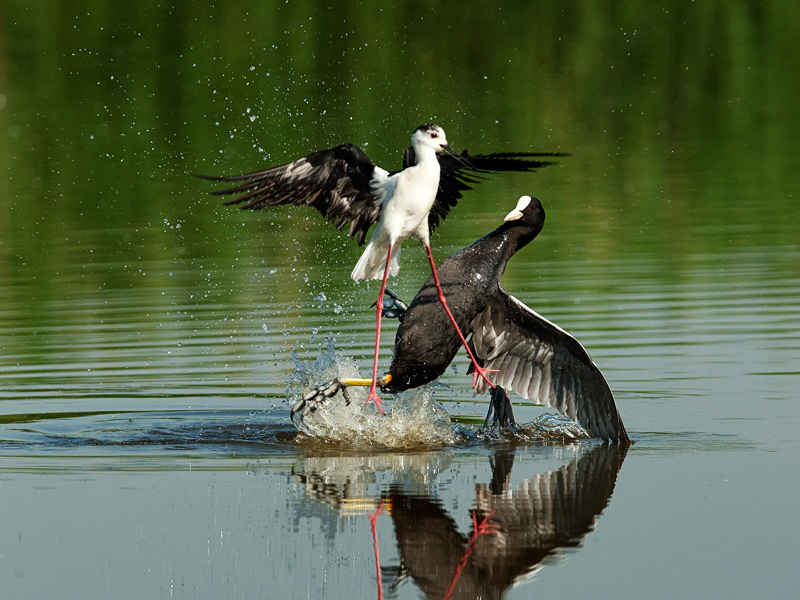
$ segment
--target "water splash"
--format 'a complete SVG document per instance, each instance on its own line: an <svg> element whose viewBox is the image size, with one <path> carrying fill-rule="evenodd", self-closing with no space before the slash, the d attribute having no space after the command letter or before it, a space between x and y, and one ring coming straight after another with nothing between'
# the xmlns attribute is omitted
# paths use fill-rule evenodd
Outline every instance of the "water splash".
<svg viewBox="0 0 800 600"><path fill-rule="evenodd" d="M567 443L582 439L586 439L592 437L578 424L562 414L543 414L528 423L517 426L514 430L487 427L480 430L478 434L483 441L489 443L511 443L522 444L530 442L540 442L547 441L563 443Z"/></svg>
<svg viewBox="0 0 800 600"><path fill-rule="evenodd" d="M433 384L395 395L386 415L379 414L373 404L366 405L367 387L348 387L351 400L349 405L340 392L314 412L309 414L297 424L299 431L297 442L303 444L333 444L355 448L363 447L404 448L481 444L520 444L548 442L569 442L590 437L580 425L561 415L543 415L526 424L518 426L514 431L489 428L479 429L453 422L447 412L435 402ZM308 389L328 382L336 378L360 378L356 364L351 359L335 351L333 344L329 339L327 347L316 360L302 360L294 353L295 368L286 386L287 397L292 404L301 398Z"/></svg>
<svg viewBox="0 0 800 600"><path fill-rule="evenodd" d="M538 417L529 423L521 426L522 434L540 439L550 439L555 438L568 439L572 440L591 437L587 431L579 424L573 421L568 416L557 414L545 414Z"/></svg>
<svg viewBox="0 0 800 600"><path fill-rule="evenodd" d="M301 443L332 443L356 447L375 446L387 448L403 448L453 445L463 440L460 426L452 422L446 411L437 405L433 398L433 386L426 386L396 395L386 415L379 414L372 403L366 405L367 387L348 387L351 400L349 405L339 392L316 411L306 416L298 426L300 432L297 441ZM360 374L354 362L349 358L337 353L332 344L314 361L303 361L294 353L295 369L286 387L287 396L293 404L310 388L325 383L335 378L359 378Z"/></svg>

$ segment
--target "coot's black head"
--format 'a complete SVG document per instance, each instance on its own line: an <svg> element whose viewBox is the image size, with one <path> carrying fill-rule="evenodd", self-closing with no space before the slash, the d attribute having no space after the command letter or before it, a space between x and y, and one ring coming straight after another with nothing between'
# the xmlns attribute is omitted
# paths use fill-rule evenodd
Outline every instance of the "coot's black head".
<svg viewBox="0 0 800 600"><path fill-rule="evenodd" d="M505 217L504 221L509 222L514 222L523 223L532 227L539 231L543 226L545 215L541 202L537 198L525 195L520 198L515 209Z"/></svg>

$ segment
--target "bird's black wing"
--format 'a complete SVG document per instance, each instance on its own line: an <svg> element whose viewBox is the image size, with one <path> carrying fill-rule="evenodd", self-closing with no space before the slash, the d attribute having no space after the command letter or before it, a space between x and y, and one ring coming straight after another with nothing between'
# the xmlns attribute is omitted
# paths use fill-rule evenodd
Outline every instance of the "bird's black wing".
<svg viewBox="0 0 800 600"><path fill-rule="evenodd" d="M477 357L482 360L485 368L499 370L488 375L495 385L514 390L522 397L553 408L577 422L592 435L603 439L624 441L629 439L607 382L580 342L561 328L542 317L512 296L501 285L499 292L475 318L471 325L473 346ZM476 386L476 393L483 393L488 385L480 378Z"/></svg>
<svg viewBox="0 0 800 600"><path fill-rule="evenodd" d="M579 446L577 459L557 469L537 474L512 485L506 482L499 494L482 482L475 485L475 510L479 519L489 514L498 534L484 537L481 546L475 553L471 568L481 573L497 592L484 597L502 598L505 590L523 577L529 576L545 561L557 557L566 558L596 526L599 518L610 501L628 446L621 444L598 444L593 446Z"/></svg>
<svg viewBox="0 0 800 600"><path fill-rule="evenodd" d="M386 172L376 166L360 148L349 143L329 149L318 151L289 163L257 172L228 177L197 176L212 181L237 182L236 186L228 189L213 191L214 195L222 196L237 195L234 199L227 201L225 205L240 204L242 209L261 209L265 207L285 204L310 206L316 209L338 228L342 229L349 223L349 235L362 244L370 226L379 220L381 201L372 194L370 184L374 176L385 176Z"/></svg>
<svg viewBox="0 0 800 600"><path fill-rule="evenodd" d="M568 556L596 526L613 493L628 447L620 444L579 445L577 459L559 468L510 483L512 457L507 449L494 452L491 484L476 482L473 514L478 522L488 518L493 531L470 539L460 533L454 518L445 509L440 500L401 492L398 486L392 486L388 498L401 565L405 575L411 577L427 598L504 598L508 589L530 577L545 561ZM505 473L495 466L498 462L509 468Z"/></svg>
<svg viewBox="0 0 800 600"><path fill-rule="evenodd" d="M520 152L502 153L495 153L484 155L470 155L466 149L459 155L476 169L471 171L460 159L446 153L436 153L441 169L439 187L436 199L429 215L429 230L433 232L440 222L448 216L451 210L463 196L462 192L471 190L473 185L487 178L488 173L503 171L533 171L557 163L551 159L570 155L565 153L524 153ZM413 148L409 146L404 155L403 168L415 165L417 161Z"/></svg>

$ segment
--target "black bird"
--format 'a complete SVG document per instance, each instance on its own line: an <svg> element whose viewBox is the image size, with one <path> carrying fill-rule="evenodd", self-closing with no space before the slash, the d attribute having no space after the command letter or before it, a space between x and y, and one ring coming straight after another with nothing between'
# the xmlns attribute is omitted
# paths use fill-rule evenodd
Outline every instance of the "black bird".
<svg viewBox="0 0 800 600"><path fill-rule="evenodd" d="M553 163L532 158L558 155L539 153L505 153L470 156L466 150L461 154L454 152L447 142L444 131L438 125L423 124L414 131L400 171L389 172L376 165L359 147L349 144L315 152L290 163L257 172L230 177L200 177L216 181L236 182L236 187L211 192L219 196L236 195L228 204L242 204L241 209L258 209L281 204L304 205L314 207L340 230L349 223L349 235L362 245L370 226L377 224L362 256L351 274L354 280L382 279L378 300L373 382L377 377L382 307L387 277L399 272L401 243L410 237L419 240L426 249L435 281L437 276L429 240L430 234L449 213L464 191L481 179L476 173L494 171L530 171ZM475 371L491 386L482 367L478 365L459 330L458 337L470 355ZM367 402L372 400L381 411L381 401L372 384ZM437 283L439 301L450 315L445 297ZM471 176L463 170L473 171Z"/></svg>
<svg viewBox="0 0 800 600"><path fill-rule="evenodd" d="M511 389L523 397L557 410L577 422L591 435L608 440L629 440L608 384L586 350L573 336L533 311L507 292L500 283L507 261L538 235L544 224L545 214L539 199L524 195L500 227L444 261L439 267L440 283L450 299L451 310L458 327L472 336L469 345L495 385L487 422L494 410L496 423L502 426L513 425L513 412L506 390ZM396 393L426 384L442 375L458 351L460 343L444 312L437 302L434 284L430 277L406 311L397 332L394 355L388 374L378 380L338 379L309 391L292 409L292 419L300 412L300 418L342 389L346 397L346 386L378 384L385 393ZM484 393L488 387L484 381L472 376L476 393Z"/></svg>

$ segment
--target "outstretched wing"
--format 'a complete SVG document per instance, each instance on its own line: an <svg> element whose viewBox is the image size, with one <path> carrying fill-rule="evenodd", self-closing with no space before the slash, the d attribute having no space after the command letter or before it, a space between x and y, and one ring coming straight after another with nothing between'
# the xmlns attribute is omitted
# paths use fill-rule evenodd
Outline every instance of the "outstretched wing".
<svg viewBox="0 0 800 600"><path fill-rule="evenodd" d="M383 179L389 175L374 163L358 146L345 144L330 149L318 151L287 164L252 173L229 177L196 176L213 181L237 182L236 186L228 189L213 191L214 195L222 196L237 195L234 199L227 201L225 205L240 204L242 209L261 209L265 207L285 204L310 206L316 209L338 228L342 229L349 223L349 236L357 239L359 245L363 244L367 231L379 218L383 198L372 194L371 181Z"/></svg>
<svg viewBox="0 0 800 600"><path fill-rule="evenodd" d="M583 426L590 434L608 440L629 440L611 391L604 377L580 342L561 328L542 317L512 296L500 285L500 292L471 323L472 341L477 357L482 360L485 368L499 370L489 376L496 385L513 390L523 397L557 410ZM482 394L488 385L480 378L475 390Z"/></svg>
<svg viewBox="0 0 800 600"><path fill-rule="evenodd" d="M466 167L464 162L446 153L438 153L437 155L441 168L439 187L435 202L429 214L429 231L433 231L463 196L462 192L471 190L473 185L487 179L486 174L503 171L533 171L557 163L551 159L557 157L570 156L566 153L525 153L521 152L495 153L484 155L470 155L466 149L459 155L475 168L474 172ZM404 154L403 168L415 165L417 161L413 147L409 147Z"/></svg>

